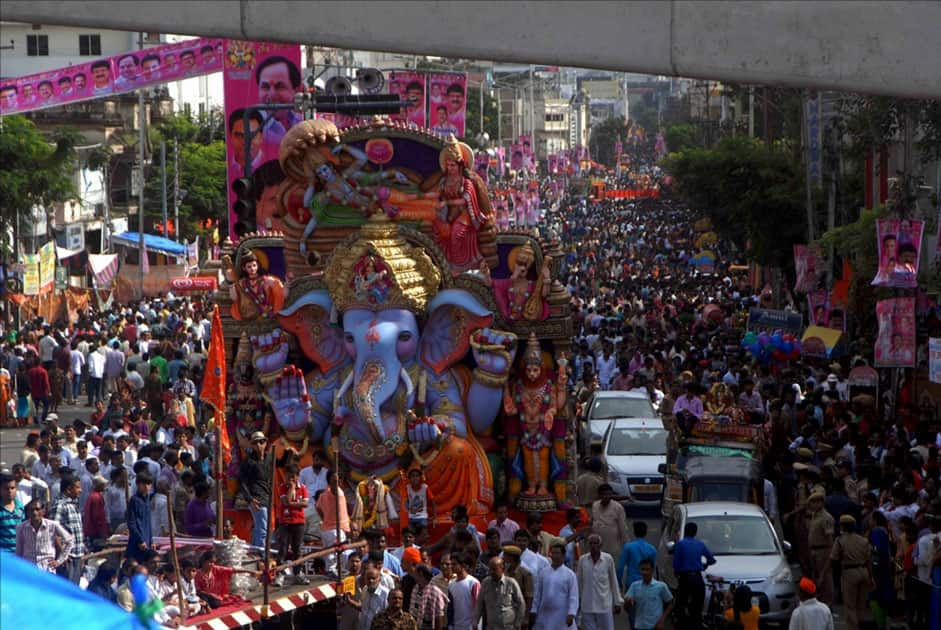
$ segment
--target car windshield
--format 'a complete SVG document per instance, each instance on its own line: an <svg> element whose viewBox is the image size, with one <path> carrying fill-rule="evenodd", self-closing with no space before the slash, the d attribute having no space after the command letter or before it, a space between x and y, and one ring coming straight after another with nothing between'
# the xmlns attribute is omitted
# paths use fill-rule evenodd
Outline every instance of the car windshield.
<svg viewBox="0 0 941 630"><path fill-rule="evenodd" d="M622 418L652 418L657 417L649 400L641 398L611 397L613 398L595 398L589 416L593 420L606 420Z"/></svg>
<svg viewBox="0 0 941 630"><path fill-rule="evenodd" d="M667 451L666 446L667 434L665 430L655 428L651 429L643 428L619 428L615 427L611 429L606 454L615 456L628 455L665 455Z"/></svg>
<svg viewBox="0 0 941 630"><path fill-rule="evenodd" d="M693 480L690 483L690 502L718 501L749 502L749 486L746 482Z"/></svg>
<svg viewBox="0 0 941 630"><path fill-rule="evenodd" d="M770 555L780 553L773 532L766 518L755 516L716 515L692 519L688 522L695 522L698 526L697 536L714 555Z"/></svg>

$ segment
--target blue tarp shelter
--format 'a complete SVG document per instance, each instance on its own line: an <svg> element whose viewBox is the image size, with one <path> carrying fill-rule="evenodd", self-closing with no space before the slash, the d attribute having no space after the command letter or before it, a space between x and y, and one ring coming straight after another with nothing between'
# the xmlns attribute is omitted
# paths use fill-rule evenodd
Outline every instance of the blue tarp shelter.
<svg viewBox="0 0 941 630"><path fill-rule="evenodd" d="M149 252L153 252L171 256L184 256L186 251L185 245L157 235L145 234L144 239L145 246ZM136 249L139 247L139 233L135 232L125 232L111 237L113 243L122 245Z"/></svg>
<svg viewBox="0 0 941 630"><path fill-rule="evenodd" d="M1 551L0 556L0 628L23 629L40 627L61 630L147 630L138 617L61 577L41 570L32 564L6 551Z"/></svg>

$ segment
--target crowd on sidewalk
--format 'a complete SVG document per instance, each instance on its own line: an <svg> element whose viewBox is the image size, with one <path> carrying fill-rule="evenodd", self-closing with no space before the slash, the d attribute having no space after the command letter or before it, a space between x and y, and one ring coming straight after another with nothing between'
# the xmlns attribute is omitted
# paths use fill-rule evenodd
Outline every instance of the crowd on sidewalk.
<svg viewBox="0 0 941 630"><path fill-rule="evenodd" d="M546 215L543 228L560 236L566 256L563 267L577 333L569 387L579 416L594 391L615 389L645 392L672 431L683 431L707 414L765 427L771 443L761 465L769 492L762 504L769 517L780 520L801 569L801 604L792 617L791 628L822 628L840 598L852 629L871 616L882 628L891 620L905 620L914 628L937 628L941 612L941 501L938 495L940 433L937 401L915 401L907 378L892 405L849 399L848 370L868 363L873 351L856 344L849 356L834 361L805 359L769 364L756 360L742 348L737 318L751 306L774 306L775 296L730 267L742 257L722 241L714 245L718 263L708 274L694 270L696 214L670 199L598 200L570 192ZM20 459L0 482L0 546L127 608L133 606L128 579L145 573L153 596L168 603L160 622L173 626L180 612L199 613L233 602L230 584L237 571L263 577L257 562L226 568L211 551L182 558L178 572L154 543L173 528L182 536L233 538L233 531L216 532L213 420L198 400L211 325L209 304L169 297L84 314L75 322L32 321L8 336L0 351L0 385L4 426L33 426ZM509 629L613 628L614 615L628 614L636 630L660 629L672 614L684 629L700 625L702 609L683 584L675 594L654 576L657 553L643 519L630 519L606 482L605 465L598 452L584 453L576 500L560 532L547 532L537 512L516 523L504 503L489 523L470 523L465 509L436 515L420 474L411 479L409 523L403 532L365 527L353 481L331 469L325 453L315 453L312 465L300 469L290 450L275 462L285 483L271 479L271 435L257 432L239 472L239 494L250 503L266 504L273 491L279 499L278 540L283 558L296 558L312 533L331 545L338 527L347 541L362 536L367 545L315 562L310 573L355 576L340 600L342 627L379 630L492 628ZM693 529L678 540L674 558L692 573L702 572L701 556L712 557ZM115 533L128 536L120 566L109 560L88 571L82 557L103 547ZM728 616L746 628L756 628L758 612L745 588L726 602ZM61 422L56 408L64 401L85 401L87 417ZM297 566L289 579L305 584L311 577ZM800 312L796 299L785 293L782 308ZM256 522L253 557L265 533ZM386 548L386 536L401 538L401 546ZM183 585L183 601L176 595L177 576ZM442 534L436 522L454 523Z"/></svg>

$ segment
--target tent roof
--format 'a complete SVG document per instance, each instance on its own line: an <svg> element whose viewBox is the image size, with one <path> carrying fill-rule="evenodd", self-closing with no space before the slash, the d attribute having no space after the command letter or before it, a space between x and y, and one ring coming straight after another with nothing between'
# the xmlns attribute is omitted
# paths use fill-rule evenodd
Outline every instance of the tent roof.
<svg viewBox="0 0 941 630"><path fill-rule="evenodd" d="M186 249L185 245L166 238L161 236L145 234L144 239L145 245L148 250L164 254L176 256L181 256L185 255ZM139 245L139 232L124 232L124 233L112 236L112 240L118 240L123 245L137 249Z"/></svg>

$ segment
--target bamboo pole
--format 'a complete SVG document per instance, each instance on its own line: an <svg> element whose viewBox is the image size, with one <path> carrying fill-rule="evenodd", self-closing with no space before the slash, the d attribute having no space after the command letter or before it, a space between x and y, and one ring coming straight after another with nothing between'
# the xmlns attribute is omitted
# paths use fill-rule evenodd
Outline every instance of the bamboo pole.
<svg viewBox="0 0 941 630"><path fill-rule="evenodd" d="M342 530L341 530L340 507L339 450L339 438L335 432L331 439L331 445L333 453L334 465L334 476L336 488L330 488L334 495L336 520L335 543L334 547L337 579L337 592L343 592L342 564L339 551L341 543ZM342 614L340 605L335 605L337 626L340 627Z"/></svg>
<svg viewBox="0 0 941 630"><path fill-rule="evenodd" d="M338 547L342 547L343 550L347 550L354 549L366 546L366 541L360 541L353 543L338 543L330 547L324 547L309 553L294 560L278 565L271 570L276 573L294 567L316 558L328 556L336 552Z"/></svg>
<svg viewBox="0 0 941 630"><path fill-rule="evenodd" d="M181 618L185 620L188 612L188 603L183 599L182 584L182 580L178 552L176 547L175 530L175 521L172 502L168 495L167 507L169 522L170 555L176 576L176 587L180 610Z"/></svg>
<svg viewBox="0 0 941 630"><path fill-rule="evenodd" d="M269 495L267 504L268 520L265 535L264 560L263 572L263 598L262 617L266 619L269 615L269 586L271 579L271 572L269 571L271 552L271 537L273 520L274 496L274 485L276 461L273 450L267 453L271 462L269 470Z"/></svg>
<svg viewBox="0 0 941 630"><path fill-rule="evenodd" d="M216 424L216 459L214 466L216 469L216 540L222 540L223 536L223 526L224 512L223 507L224 497L223 483L225 479L224 472L224 459L222 449L222 432L224 424L224 411L220 410L214 410L218 418Z"/></svg>

